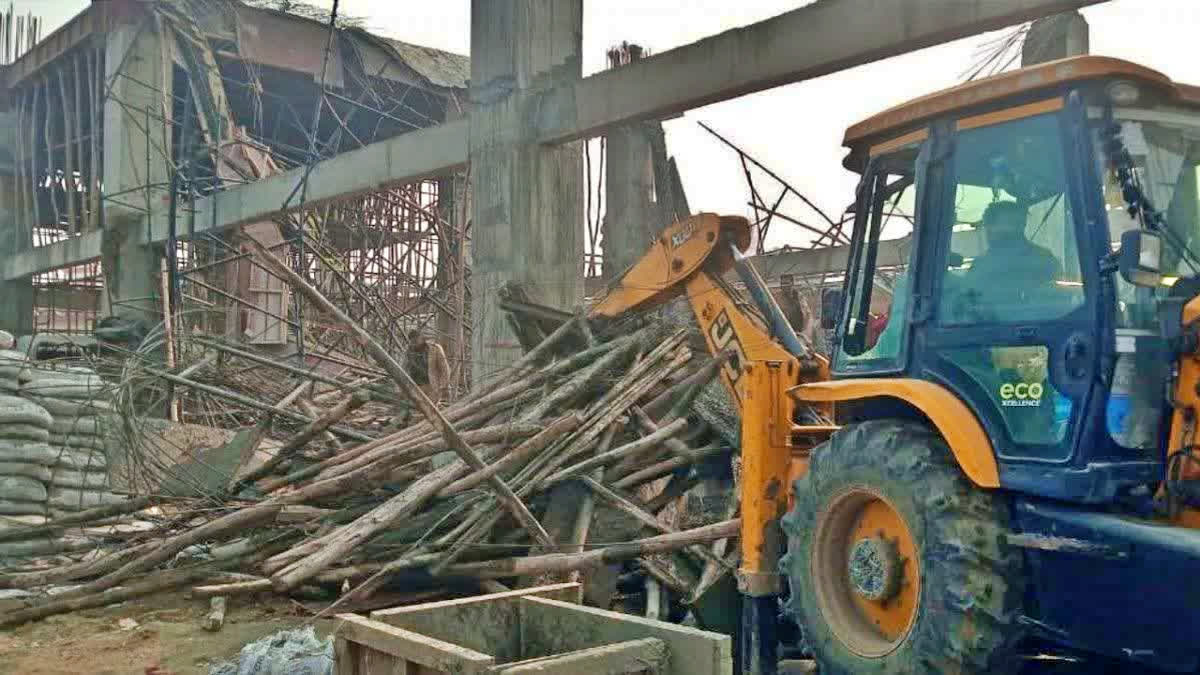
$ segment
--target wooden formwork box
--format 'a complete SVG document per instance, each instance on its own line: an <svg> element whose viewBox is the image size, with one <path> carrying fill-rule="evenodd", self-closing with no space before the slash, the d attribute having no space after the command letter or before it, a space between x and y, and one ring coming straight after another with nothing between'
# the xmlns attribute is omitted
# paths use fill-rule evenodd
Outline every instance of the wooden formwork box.
<svg viewBox="0 0 1200 675"><path fill-rule="evenodd" d="M733 667L731 641L729 636L579 605L582 587L574 582L371 612L370 618L352 614L341 614L335 637L336 675L425 675L452 674L523 675L647 674L662 675L731 675Z"/></svg>

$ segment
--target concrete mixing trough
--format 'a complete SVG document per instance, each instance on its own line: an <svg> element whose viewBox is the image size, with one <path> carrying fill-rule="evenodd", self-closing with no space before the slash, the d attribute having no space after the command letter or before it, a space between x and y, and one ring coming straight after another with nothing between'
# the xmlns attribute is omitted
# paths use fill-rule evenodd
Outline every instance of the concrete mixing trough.
<svg viewBox="0 0 1200 675"><path fill-rule="evenodd" d="M337 675L470 673L516 675L532 674L637 673L672 675L724 675L732 673L731 641L728 636L579 605L581 586L572 583L375 611L367 618L351 614L339 615L340 624L336 634Z"/></svg>

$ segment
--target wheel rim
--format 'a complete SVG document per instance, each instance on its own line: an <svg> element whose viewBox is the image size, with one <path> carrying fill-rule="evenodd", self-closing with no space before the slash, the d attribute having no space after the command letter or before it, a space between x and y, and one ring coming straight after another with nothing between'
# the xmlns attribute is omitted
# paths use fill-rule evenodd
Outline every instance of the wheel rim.
<svg viewBox="0 0 1200 675"><path fill-rule="evenodd" d="M811 555L812 578L818 607L835 635L849 650L863 657L876 658L888 654L901 644L910 632L918 612L920 592L920 570L915 541L907 524L896 508L878 492L867 486L854 486L837 495L818 517Z"/></svg>

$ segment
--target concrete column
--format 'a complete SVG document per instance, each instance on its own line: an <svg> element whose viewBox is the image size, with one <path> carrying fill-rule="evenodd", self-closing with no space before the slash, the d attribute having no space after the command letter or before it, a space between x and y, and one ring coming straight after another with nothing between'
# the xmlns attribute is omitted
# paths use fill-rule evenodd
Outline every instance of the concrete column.
<svg viewBox="0 0 1200 675"><path fill-rule="evenodd" d="M104 230L102 248L102 264L105 280L108 313L157 323L161 246L146 246L147 203L153 209L166 202L169 172L166 158L170 151L170 129L162 120L170 114L172 64L153 23L141 15L125 17L106 37L105 60L107 81L111 82L111 93L104 103L103 115L104 151Z"/></svg>
<svg viewBox="0 0 1200 675"><path fill-rule="evenodd" d="M536 142L537 128L575 118L574 105L554 106L544 93L549 87L581 77L582 0L472 0L470 155L473 189L472 222L473 255L472 280L474 377L485 376L517 358L522 351L496 303L496 292L504 283L520 283L532 301L570 310L582 301L583 212L581 194L582 167L581 146L576 142L551 147Z"/></svg>
<svg viewBox="0 0 1200 675"><path fill-rule="evenodd" d="M437 283L442 292L439 296L451 311L437 310L437 329L452 369L457 373L461 373L460 381L466 383L470 381L471 370L469 344L466 351L464 361L462 345L469 337L463 321L469 323L469 318L460 321L457 317L469 317L471 308L465 297L470 290L458 287L456 274L452 273L462 267L470 271L471 261L470 240L458 235L463 231L470 214L470 192L466 172L456 172L453 176L439 180L440 207L439 214L449 226L442 234L442 242L445 248L440 252Z"/></svg>
<svg viewBox="0 0 1200 675"><path fill-rule="evenodd" d="M0 328L17 336L33 333L34 290L31 276L19 279L0 281ZM30 248L33 242L23 241L18 233L26 228L19 227L17 211L15 207L16 190L18 186L15 177L10 174L0 173L0 258L5 258Z"/></svg>
<svg viewBox="0 0 1200 675"><path fill-rule="evenodd" d="M18 213L16 200L18 185L16 178L15 158L11 156L12 149L16 147L16 133L15 114L11 112L0 112L0 259L7 258L32 247L32 241L24 241L20 233L28 229L28 224L18 222L22 215ZM19 279L0 282L0 328L17 336L32 333L33 327L34 294L31 276Z"/></svg>
<svg viewBox="0 0 1200 675"><path fill-rule="evenodd" d="M651 136L659 122L640 122L617 128L606 134L605 215L602 226L603 265L602 276L607 281L614 279L643 255L650 241L665 224L657 222L654 200L655 185ZM624 44L608 52L610 67L617 68L642 57L642 47Z"/></svg>
<svg viewBox="0 0 1200 675"><path fill-rule="evenodd" d="M1089 54L1089 26L1085 18L1076 10L1039 19L1032 23L1022 48L1022 67L1073 56Z"/></svg>

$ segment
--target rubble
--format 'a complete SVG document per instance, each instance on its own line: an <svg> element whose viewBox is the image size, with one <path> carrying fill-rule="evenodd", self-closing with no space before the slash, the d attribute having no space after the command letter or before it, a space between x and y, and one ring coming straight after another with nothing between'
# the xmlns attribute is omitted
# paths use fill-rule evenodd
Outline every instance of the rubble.
<svg viewBox="0 0 1200 675"><path fill-rule="evenodd" d="M96 553L79 562L0 571L0 586L34 592L0 620L9 625L174 588L191 587L197 597L214 598L256 592L312 595L317 588L337 599L328 610L357 606L400 589L427 599L432 590L448 593L565 576L576 571L616 565L636 575L650 575L679 596L709 567L728 572L735 562L712 554L707 544L737 536L737 520L688 522L690 529L677 528L678 499L697 481L688 472L701 459L730 452L730 446L693 413L693 404L724 362L693 349L688 330L640 316L602 327L576 316L555 325L514 313L542 337L516 363L454 403L438 410L382 347L297 275L291 286L355 334L389 379L326 400L253 466L242 466L221 490L189 496L94 499L78 510L54 509L55 521L0 532L0 547L13 540L58 536L71 527L103 532ZM102 494L89 479L103 454L103 416L80 414L65 423L20 398L21 422L48 434L51 507L64 506L63 495ZM341 447L330 447L323 434L375 397L394 403L403 396L423 415L392 431L358 443L341 436ZM21 391L64 410L96 394L92 373L66 371L28 382ZM80 586L51 596L42 591L67 582ZM582 493L589 506L581 510L575 501ZM143 529L127 527L132 520L149 524ZM265 446L249 441L253 455Z"/></svg>

